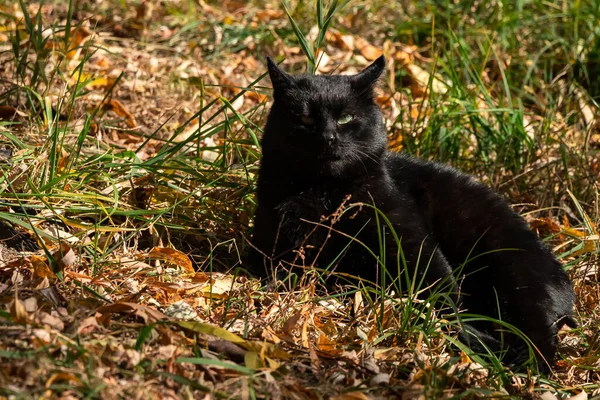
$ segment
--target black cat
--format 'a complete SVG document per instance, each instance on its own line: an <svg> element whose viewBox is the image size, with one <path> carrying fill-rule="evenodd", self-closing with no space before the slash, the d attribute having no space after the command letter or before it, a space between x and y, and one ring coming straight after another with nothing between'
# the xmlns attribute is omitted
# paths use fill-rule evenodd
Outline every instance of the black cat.
<svg viewBox="0 0 600 400"><path fill-rule="evenodd" d="M274 101L268 117L262 140L263 155L257 185L258 205L252 242L254 249L250 258L251 267L260 275L268 276L274 265L315 267L359 277L377 284L397 282L404 280L404 267L424 286L446 284L469 313L489 316L513 324L529 337L545 360L551 363L555 357L557 332L564 322L573 324L574 293L567 276L559 263L526 224L499 195L471 177L449 167L388 151L381 111L373 99L373 90L385 66L385 58L381 57L359 74L350 76L290 76L268 58L268 68L274 91ZM515 337L504 338L501 345L500 335L490 322L475 322L463 331L463 336L476 350L481 348L473 334L495 351L508 347L506 362L523 362L524 343ZM393 229L389 228L382 215L386 216Z"/></svg>

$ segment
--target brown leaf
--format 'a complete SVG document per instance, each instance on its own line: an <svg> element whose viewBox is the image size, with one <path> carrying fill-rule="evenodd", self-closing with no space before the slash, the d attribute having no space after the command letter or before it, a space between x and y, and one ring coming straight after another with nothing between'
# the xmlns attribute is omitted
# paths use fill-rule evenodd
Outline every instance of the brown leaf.
<svg viewBox="0 0 600 400"><path fill-rule="evenodd" d="M58 331L64 331L65 325L64 327L64 322L59 318L46 312L42 311L39 316L40 323L41 323L49 327Z"/></svg>
<svg viewBox="0 0 600 400"><path fill-rule="evenodd" d="M353 35L344 35L337 31L331 31L328 32L327 36L329 41L333 42L335 46L343 50L353 51L355 47L355 41Z"/></svg>
<svg viewBox="0 0 600 400"><path fill-rule="evenodd" d="M415 64L408 64L403 67L410 73L414 83L419 87L414 89L411 86L411 91L413 91L413 96L416 97L415 92L417 92L422 95L425 91L425 88L428 88L430 83L431 90L435 93L439 93L443 94L448 91L448 85L439 78L435 76L432 77L430 73L422 68Z"/></svg>
<svg viewBox="0 0 600 400"><path fill-rule="evenodd" d="M192 263L188 256L181 252L175 249L158 247L155 247L149 252L148 257L152 259L157 259L172 263L182 268L187 272L192 274L195 273L193 268Z"/></svg>
<svg viewBox="0 0 600 400"><path fill-rule="evenodd" d="M47 263L45 257L34 255L33 254L30 258L31 263L33 267L33 276L37 278L43 278L56 279L54 272L50 268Z"/></svg>
<svg viewBox="0 0 600 400"><path fill-rule="evenodd" d="M126 121L127 126L132 129L137 127L137 123L135 118L120 101L114 99L106 102L102 105L102 109L106 111L112 111L119 116L124 117Z"/></svg>
<svg viewBox="0 0 600 400"><path fill-rule="evenodd" d="M330 397L331 400L368 400L371 398L363 392L359 392L355 391L356 392L350 392L337 395Z"/></svg>
<svg viewBox="0 0 600 400"><path fill-rule="evenodd" d="M14 117L18 115L18 111L15 107L9 106L0 106L0 120L10 120L14 118Z"/></svg>
<svg viewBox="0 0 600 400"><path fill-rule="evenodd" d="M153 323L159 321L169 319L166 315L159 311L153 308L135 303L124 302L122 303L116 303L99 307L96 311L99 313L107 316L111 314L120 313L131 313L143 319L145 323Z"/></svg>
<svg viewBox="0 0 600 400"><path fill-rule="evenodd" d="M15 299L11 302L10 307L10 313L12 318L16 323L25 324L27 323L29 318L27 313L25 307L21 301L15 296ZM17 294L18 290L15 290L15 295Z"/></svg>
<svg viewBox="0 0 600 400"><path fill-rule="evenodd" d="M337 356L341 355L343 351L336 346L336 342L332 340L325 334L321 333L319 336L317 346L317 350L330 356Z"/></svg>
<svg viewBox="0 0 600 400"><path fill-rule="evenodd" d="M369 61L373 61L379 57L383 54L382 50L375 46L371 45L368 41L360 37L355 39L355 43L362 56Z"/></svg>
<svg viewBox="0 0 600 400"><path fill-rule="evenodd" d="M256 12L256 18L261 22L270 22L268 21L280 19L283 15L283 11L280 9L275 9L267 8L265 9L261 9Z"/></svg>
<svg viewBox="0 0 600 400"><path fill-rule="evenodd" d="M78 326L77 331L78 335L83 335L92 333L94 331L100 327L95 316L91 316L83 320Z"/></svg>
<svg viewBox="0 0 600 400"><path fill-rule="evenodd" d="M71 247L66 243L62 241L60 248L56 252L51 255L57 263L61 271L70 266L76 261L76 257L75 253Z"/></svg>
<svg viewBox="0 0 600 400"><path fill-rule="evenodd" d="M298 322L300 319L302 315L301 311L298 311L292 315L284 324L282 328L282 332L287 335L289 336L293 336L294 335L294 331L298 326Z"/></svg>

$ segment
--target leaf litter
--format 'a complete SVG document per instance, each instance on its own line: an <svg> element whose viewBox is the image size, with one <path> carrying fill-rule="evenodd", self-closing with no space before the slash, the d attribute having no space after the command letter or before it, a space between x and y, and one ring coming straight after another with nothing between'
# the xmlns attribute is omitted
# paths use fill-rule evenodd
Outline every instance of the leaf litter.
<svg viewBox="0 0 600 400"><path fill-rule="evenodd" d="M92 11L79 11L67 46L63 29L44 29L45 81L36 81L31 72L9 75L6 81L44 93L36 102L19 95L0 108L0 119L31 129L31 135L1 124L1 131L16 134L28 143L6 157L12 168L2 168L2 218L20 208L35 211L29 221L16 227L16 232L34 239L42 250L16 251L0 243L1 352L0 391L1 396L136 398L292 398L296 399L447 398L469 392L475 397L517 396L557 398L558 388L578 399L588 395L579 388L589 386L590 396L598 395L598 353L592 353L598 338L598 211L594 221L573 197L561 222L556 214L530 219L532 228L547 237L565 263L571 263L582 314L582 327L560 335L566 358L558 361L552 384L530 376L497 377L479 363L451 349L448 336L440 333L444 315L440 311L430 338L422 331L399 332L408 299L389 298L372 308L360 291L340 297L323 296L318 282L310 278L294 292L263 292L258 282L235 272L249 221L251 183L256 170L243 168L256 162L258 151L253 135L260 131L269 94L267 80L254 82L264 69L260 60L264 53L285 56L288 69L301 70L307 63L301 49L282 36L288 18L280 5L249 6L246 2L228 1L218 6L200 2L198 6L205 18L186 25L186 17L148 1L124 5L123 16L108 11L117 4L100 0ZM316 54L320 62L317 73L355 73L384 52L391 71L401 69L404 75L391 74L377 98L390 133L390 146L398 151L424 136L424 128L436 116L432 95L444 97L452 87L434 68L435 60L419 47L333 28L327 31L327 45ZM10 41L18 31L22 48L35 44L23 22L26 15L39 15L46 27L56 18L68 18L64 4L28 5L26 11L16 3L0 6L6 15L0 33L1 65L11 65ZM597 107L580 91L575 98L584 124L560 125L566 118L552 120L549 129L568 129L574 145L580 143L584 131L596 123ZM42 195L27 181L45 181L48 158L56 158L56 174L70 178ZM67 132L60 148L48 149L42 141L55 124ZM484 70L490 87L501 78L503 63ZM341 27L354 25L360 17L357 11L338 21ZM548 151L539 168L555 165L556 152ZM483 114L498 106L480 98L479 107ZM597 146L598 132L595 128L585 145ZM76 153L79 131L87 136ZM180 162L176 154L183 154L196 164ZM574 229L568 219L585 222ZM519 180L505 172L504 181ZM542 124L532 117L527 125ZM437 312L425 306L423 312Z"/></svg>

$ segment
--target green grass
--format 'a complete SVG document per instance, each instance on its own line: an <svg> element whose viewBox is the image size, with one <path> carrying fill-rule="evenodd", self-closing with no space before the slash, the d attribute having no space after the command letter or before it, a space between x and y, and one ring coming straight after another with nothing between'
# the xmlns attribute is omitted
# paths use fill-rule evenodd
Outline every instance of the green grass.
<svg viewBox="0 0 600 400"><path fill-rule="evenodd" d="M34 235L43 248L38 254L58 276L44 281L31 257L0 267L0 320L7 333L1 341L0 395L28 398L50 393L103 398L110 392L128 398L143 390L147 397L164 393L189 399L207 393L220 398L315 398L356 391L380 397L409 393L429 398L533 396L551 390L564 397L585 389L589 398L599 398L598 375L598 272L599 174L598 85L595 79L600 63L600 2L490 1L384 1L247 2L241 10L215 2L154 4L153 18L136 18L138 2L106 0L95 4L47 2L42 8L22 2L0 6L0 68L0 148L13 150L11 159L0 162L0 219ZM564 231L544 233L576 283L581 327L566 334L572 344L550 378L504 369L495 357L471 355L480 366L462 361L455 333L459 324L451 307L439 309L415 299L415 277L405 276L387 291L358 288L339 293L324 293L320 271L292 279L293 290L272 293L238 274L255 207L254 188L260 152L259 141L268 108L269 83L265 78L265 55L280 59L288 71L313 73L327 61L318 51L329 54L333 67L360 66L361 49L341 50L326 33L334 31L367 40L393 60L390 43L399 51L414 45L412 63L431 74L423 83L395 58L393 74L395 89L382 82L382 93L394 97L399 111L383 108L391 140L400 142L404 151L451 164L479 177L520 205L518 210L532 217L551 217ZM155 321L150 308L162 311L185 299L201 321L236 332L241 340L208 328L194 329L171 322ZM210 275L186 276L179 258L158 262L147 254L152 247L177 249L188 256L195 269ZM67 242L77 259L65 267L56 247ZM102 306L124 303L139 304L135 311L103 311ZM73 28L85 27L96 35L81 41ZM25 322L15 310L14 298L27 305ZM372 383L378 372L390 375L385 385ZM100 325L77 331L93 316ZM104 87L89 86L100 78L111 78ZM214 338L238 346L218 348ZM434 76L447 86L433 91ZM196 289L210 278L214 285ZM213 271L232 272L232 278Z"/></svg>

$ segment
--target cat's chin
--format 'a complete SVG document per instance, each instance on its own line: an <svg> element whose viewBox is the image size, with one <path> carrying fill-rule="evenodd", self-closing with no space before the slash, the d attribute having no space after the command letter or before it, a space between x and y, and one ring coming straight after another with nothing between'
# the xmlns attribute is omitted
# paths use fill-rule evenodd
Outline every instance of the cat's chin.
<svg viewBox="0 0 600 400"><path fill-rule="evenodd" d="M346 169L346 164L345 160L341 157L336 157L334 158L330 158L321 160L321 171L323 175L330 176L342 176Z"/></svg>

